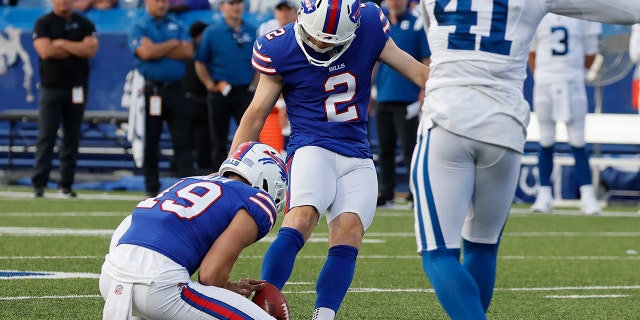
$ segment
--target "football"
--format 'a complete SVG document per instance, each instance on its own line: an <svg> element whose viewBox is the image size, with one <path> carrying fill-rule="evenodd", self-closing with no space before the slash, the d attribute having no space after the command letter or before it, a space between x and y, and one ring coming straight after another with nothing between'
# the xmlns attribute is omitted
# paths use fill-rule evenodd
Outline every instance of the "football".
<svg viewBox="0 0 640 320"><path fill-rule="evenodd" d="M288 304L283 294L273 285L267 282L265 286L262 290L256 291L256 292L251 300L268 313L275 318L279 320L290 320L290 313Z"/></svg>

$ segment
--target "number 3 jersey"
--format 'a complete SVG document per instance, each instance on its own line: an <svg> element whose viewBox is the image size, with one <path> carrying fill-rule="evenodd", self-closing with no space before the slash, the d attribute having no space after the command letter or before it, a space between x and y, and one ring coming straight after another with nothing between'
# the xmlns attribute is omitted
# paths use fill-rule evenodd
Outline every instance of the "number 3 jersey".
<svg viewBox="0 0 640 320"><path fill-rule="evenodd" d="M529 47L538 24L546 13L551 12L579 18L596 20L612 23L637 20L640 13L636 1L622 0L599 1L579 0L421 0L421 8L425 19L428 41L432 52L429 79L426 85L426 93L421 130L423 134L435 123L453 133L473 139L510 148L519 152L523 151L529 118L529 106L523 95L523 83L525 78Z"/></svg>
<svg viewBox="0 0 640 320"><path fill-rule="evenodd" d="M339 58L327 67L314 66L310 63L296 40L293 23L271 32L255 40L252 64L258 72L269 75L279 74L283 80L283 95L291 127L291 135L287 150L289 157L301 146L318 146L348 157L371 158L372 156L367 135L368 116L367 111L370 99L372 69L384 47L389 36L389 23L379 7L372 3L365 3L360 6L360 26L355 30L356 37ZM330 51L326 53L319 53L314 58L328 60L328 56L337 53ZM307 51L315 53L312 48L306 47ZM338 46L336 50L344 49Z"/></svg>
<svg viewBox="0 0 640 320"><path fill-rule="evenodd" d="M198 268L204 257L218 237L224 232L239 210L244 209L254 218L259 230L257 241L262 238L269 232L276 220L276 211L274 202L267 193L241 182L216 176L202 176L185 178L163 192L158 197L147 199L139 203L132 214L131 225L118 241L118 245L129 244L144 247L160 253L187 269L189 274L193 274Z"/></svg>

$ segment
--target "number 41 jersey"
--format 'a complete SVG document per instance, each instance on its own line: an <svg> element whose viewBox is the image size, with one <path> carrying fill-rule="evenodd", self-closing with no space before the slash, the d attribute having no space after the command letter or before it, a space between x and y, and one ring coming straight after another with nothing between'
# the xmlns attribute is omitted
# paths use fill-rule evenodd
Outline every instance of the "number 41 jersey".
<svg viewBox="0 0 640 320"><path fill-rule="evenodd" d="M473 139L503 146L522 152L529 120L529 106L523 95L523 83L525 78L529 47L538 24L546 13L551 12L589 20L608 22L634 21L639 15L637 2L626 0L590 1L586 0L422 0L420 5L425 19L428 41L432 52L429 79L426 85L425 101L422 126L423 133L435 123L456 134Z"/></svg>
<svg viewBox="0 0 640 320"><path fill-rule="evenodd" d="M343 54L329 66L323 67L311 64L296 41L294 22L271 32L255 40L252 64L257 71L269 75L279 74L283 79L283 94L291 128L291 134L287 152L290 157L301 146L318 146L348 157L365 158L372 158L367 133L367 110L370 98L372 69L384 47L389 36L389 22L378 6L372 3L363 3L360 8L360 26L355 30L356 37ZM328 60L329 55L336 53L330 51L313 58ZM307 47L307 52L314 50Z"/></svg>

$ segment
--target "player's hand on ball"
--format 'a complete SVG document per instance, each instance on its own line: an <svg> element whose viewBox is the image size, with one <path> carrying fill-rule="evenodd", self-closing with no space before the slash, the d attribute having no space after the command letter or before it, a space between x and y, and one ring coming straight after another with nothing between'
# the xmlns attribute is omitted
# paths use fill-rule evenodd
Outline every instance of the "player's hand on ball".
<svg viewBox="0 0 640 320"><path fill-rule="evenodd" d="M248 298L253 292L263 289L267 281L261 280L257 280L249 278L243 278L236 282L227 282L226 289L230 290L244 296Z"/></svg>

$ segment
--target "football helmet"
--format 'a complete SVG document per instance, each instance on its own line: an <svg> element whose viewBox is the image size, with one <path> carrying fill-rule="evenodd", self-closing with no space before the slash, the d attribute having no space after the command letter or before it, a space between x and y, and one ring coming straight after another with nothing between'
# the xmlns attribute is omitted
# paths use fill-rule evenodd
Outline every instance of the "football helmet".
<svg viewBox="0 0 640 320"><path fill-rule="evenodd" d="M230 172L236 173L248 181L250 185L263 191L269 194L274 201L278 212L283 209L288 180L284 162L277 151L273 148L266 144L254 141L242 143L223 163L219 170L219 174L226 178Z"/></svg>
<svg viewBox="0 0 640 320"><path fill-rule="evenodd" d="M360 0L301 0L301 6L298 12L298 18L294 26L296 38L298 44L311 64L318 66L327 67L341 56L348 48L355 37L355 33L360 24ZM325 53L329 52L329 56L328 60L323 60L313 57L313 53L308 51L304 44L318 53ZM310 41L309 37L332 45L327 48L320 48Z"/></svg>

